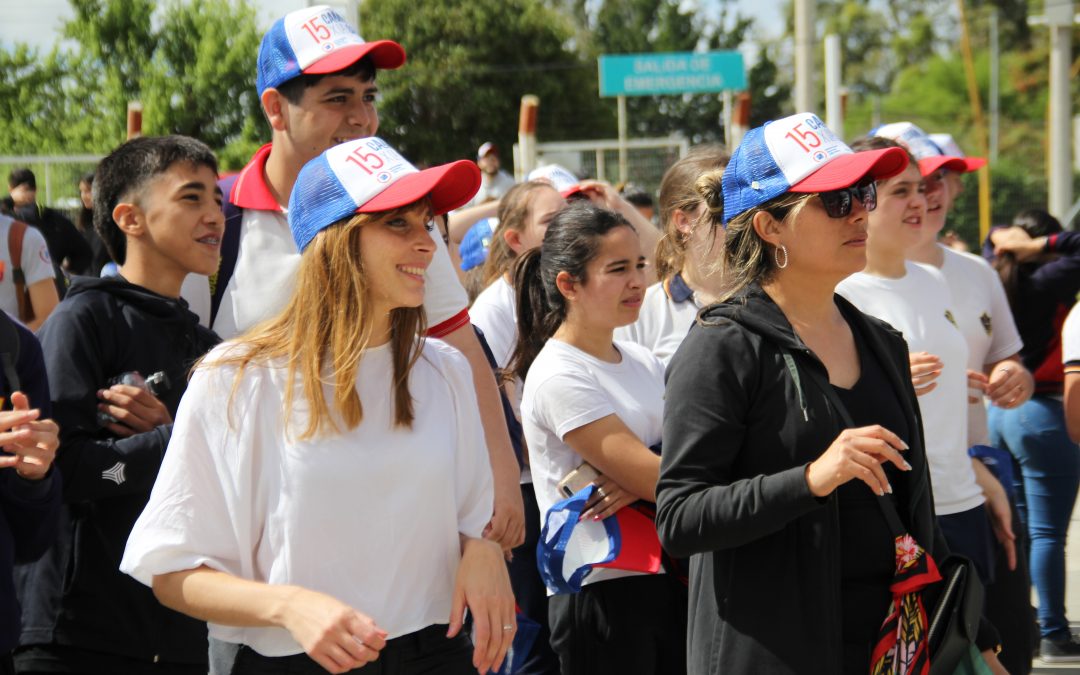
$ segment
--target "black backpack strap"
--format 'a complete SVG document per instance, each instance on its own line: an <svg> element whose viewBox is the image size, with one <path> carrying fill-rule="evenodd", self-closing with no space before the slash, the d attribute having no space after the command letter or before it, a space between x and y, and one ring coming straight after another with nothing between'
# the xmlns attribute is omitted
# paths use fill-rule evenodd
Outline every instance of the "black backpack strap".
<svg viewBox="0 0 1080 675"><path fill-rule="evenodd" d="M525 467L525 450L523 446L523 427L515 415L510 401L501 385L498 389L505 419L513 449L520 469ZM496 360L481 329L474 324L473 328L478 341L482 348L489 365L497 380L501 374Z"/></svg>
<svg viewBox="0 0 1080 675"><path fill-rule="evenodd" d="M845 406L836 393L832 385L814 368L805 368L804 371L815 384L818 389L824 393L830 404L840 418L843 424L843 428L854 428L855 424ZM908 530L903 524L890 497L874 495L878 504L894 537L903 536ZM794 370L793 377L797 375L796 365L794 358L787 349L780 347L781 353L789 370Z"/></svg>
<svg viewBox="0 0 1080 675"><path fill-rule="evenodd" d="M0 311L0 366L7 384L9 394L21 390L21 382L17 370L17 365L20 352L20 338L18 330L13 320L6 312Z"/></svg>
<svg viewBox="0 0 1080 675"><path fill-rule="evenodd" d="M224 179L219 182L223 197L222 209L225 216L225 225L220 253L221 261L217 273L210 277L211 305L210 326L214 324L224 293L233 274L239 253L241 228L243 209L235 205L231 200L231 192L238 176L234 175Z"/></svg>

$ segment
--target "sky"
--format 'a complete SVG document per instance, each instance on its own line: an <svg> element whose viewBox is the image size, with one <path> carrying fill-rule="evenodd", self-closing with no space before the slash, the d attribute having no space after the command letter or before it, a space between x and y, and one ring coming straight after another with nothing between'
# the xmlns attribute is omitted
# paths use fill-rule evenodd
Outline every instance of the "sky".
<svg viewBox="0 0 1080 675"><path fill-rule="evenodd" d="M0 48L9 47L16 41L26 43L44 50L50 49L58 37L62 22L72 14L67 0L0 0ZM735 5L741 13L758 19L758 30L773 35L779 27L775 17L780 15L784 0L735 0ZM259 0L255 3L263 29L267 28L275 19L292 10L308 5L305 0ZM715 5L717 0L687 0L687 2L706 6ZM329 4L345 4L344 0L330 0ZM364 36L370 38L393 38L393 36ZM362 0L370 3L378 0ZM418 0L428 2L439 0Z"/></svg>

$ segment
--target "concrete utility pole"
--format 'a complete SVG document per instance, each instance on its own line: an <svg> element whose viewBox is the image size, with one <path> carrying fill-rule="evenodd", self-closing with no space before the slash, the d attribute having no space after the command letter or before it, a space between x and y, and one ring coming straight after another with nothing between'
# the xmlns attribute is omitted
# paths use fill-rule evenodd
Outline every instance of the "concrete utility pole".
<svg viewBox="0 0 1080 675"><path fill-rule="evenodd" d="M1059 0L1046 5L1045 14L1050 33L1050 50L1049 159L1048 167L1049 189L1049 199L1048 210L1058 218L1064 218L1072 205L1071 117L1070 70L1072 59L1072 35L1074 20L1073 2L1069 0Z"/></svg>
<svg viewBox="0 0 1080 675"><path fill-rule="evenodd" d="M825 100L826 116L826 125L843 140L844 137L844 125L842 103L842 60L840 36L834 34L825 36L825 62L826 94Z"/></svg>
<svg viewBox="0 0 1080 675"><path fill-rule="evenodd" d="M795 112L816 112L814 72L815 50L817 44L815 27L816 17L816 0L794 0L795 22Z"/></svg>

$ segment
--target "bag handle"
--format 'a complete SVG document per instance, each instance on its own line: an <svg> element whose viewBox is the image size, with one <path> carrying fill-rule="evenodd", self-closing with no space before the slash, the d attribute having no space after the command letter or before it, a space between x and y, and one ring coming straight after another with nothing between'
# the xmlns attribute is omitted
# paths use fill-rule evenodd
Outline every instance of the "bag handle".
<svg viewBox="0 0 1080 675"><path fill-rule="evenodd" d="M832 385L826 380L813 368L806 368L805 370L818 388L824 393L831 406L840 417L844 428L854 428L855 424L845 406L836 393ZM907 534L907 529L903 524L892 500L887 496L874 495L878 504L894 537L898 537ZM794 358L786 348L780 347L787 369L796 376L797 372Z"/></svg>

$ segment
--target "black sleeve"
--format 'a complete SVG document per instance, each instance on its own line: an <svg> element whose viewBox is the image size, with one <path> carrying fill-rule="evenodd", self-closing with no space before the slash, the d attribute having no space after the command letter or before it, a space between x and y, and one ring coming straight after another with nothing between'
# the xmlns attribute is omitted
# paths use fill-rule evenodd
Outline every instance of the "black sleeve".
<svg viewBox="0 0 1080 675"><path fill-rule="evenodd" d="M16 367L20 382L20 389L28 397L30 407L40 409L41 413L40 419L48 419L52 417L52 407L48 379L42 349L38 340L32 332L20 324L15 324L19 337L19 354Z"/></svg>
<svg viewBox="0 0 1080 675"><path fill-rule="evenodd" d="M772 475L736 477L732 469L742 453L753 451L746 424L753 402L756 385L757 358L743 329L728 321L716 326L694 326L673 359L667 373L661 466L657 495L657 526L662 544L670 554L680 557L707 551L734 548L780 530L791 521L823 505L811 492L805 480L805 466L796 466Z"/></svg>
<svg viewBox="0 0 1080 675"><path fill-rule="evenodd" d="M92 253L89 244L76 227L66 216L59 212L50 209L49 215L53 225L54 238L59 244L58 259L53 262L61 266L66 262L65 269L74 274L86 274L91 265Z"/></svg>
<svg viewBox="0 0 1080 675"><path fill-rule="evenodd" d="M97 391L105 385L108 378L118 373L105 373L102 364L111 361L105 354L124 349L122 345L111 344L115 336L105 327L107 316L96 322L89 311L75 311L70 307L59 310L47 320L39 333L47 365L55 421L59 424L61 445L56 462L64 476L64 498L69 501L95 500L127 494L147 493L153 485L171 433L171 425L162 425L150 431L122 439L112 437L97 424Z"/></svg>
<svg viewBox="0 0 1080 675"><path fill-rule="evenodd" d="M40 481L29 481L22 478L13 470L8 469L0 472L0 504L13 537L15 563L34 561L40 557L56 539L61 500L61 475L53 469Z"/></svg>
<svg viewBox="0 0 1080 675"><path fill-rule="evenodd" d="M1080 290L1080 232L1068 231L1049 236L1047 243L1047 251L1059 254L1060 257L1040 265L1031 275L1030 281L1036 291L1058 299L1058 301L1071 306Z"/></svg>

